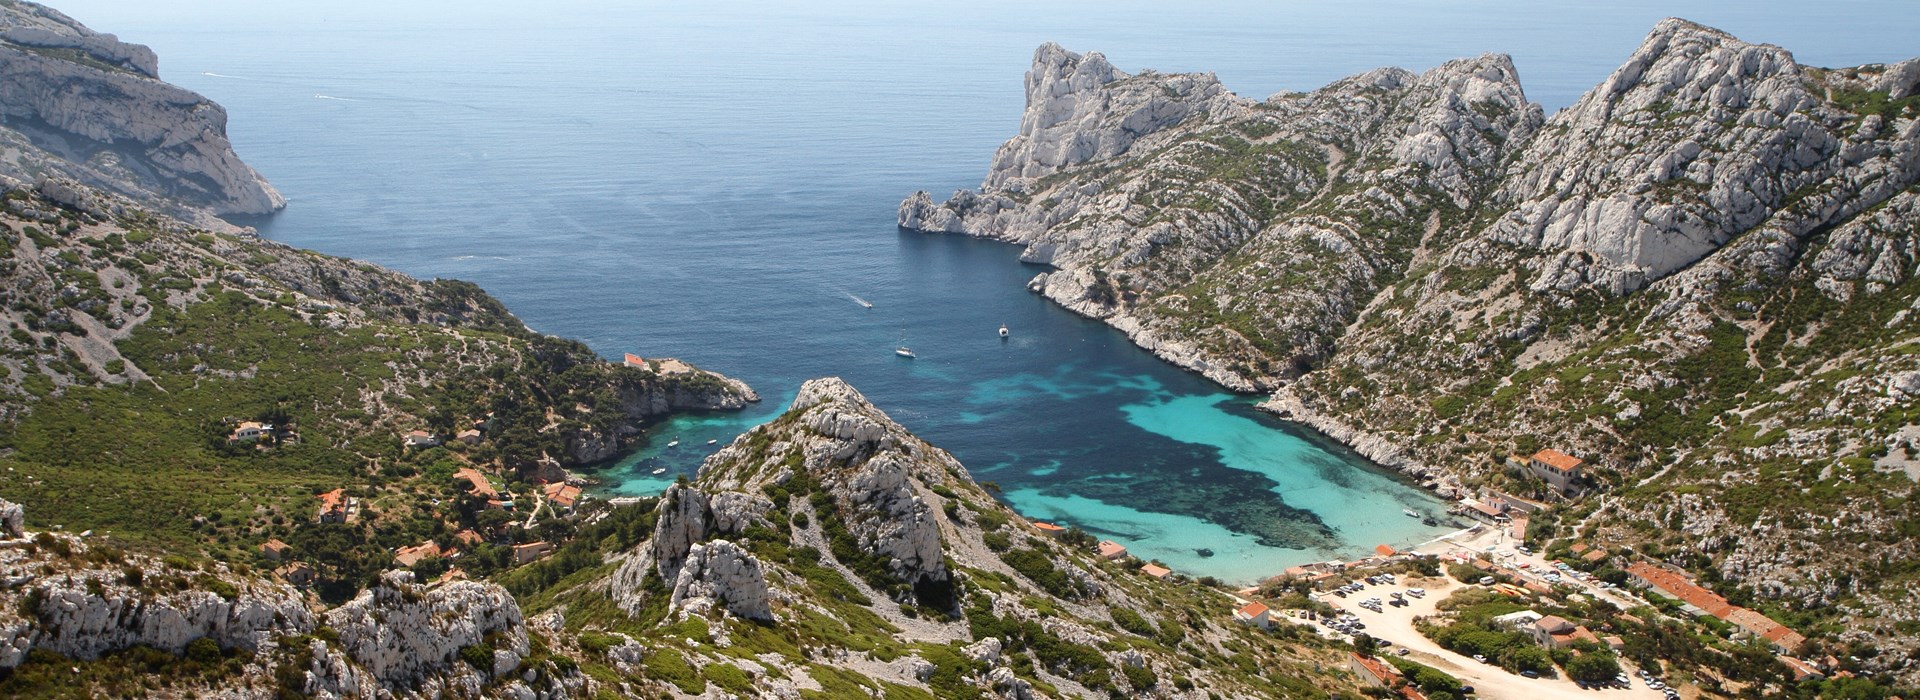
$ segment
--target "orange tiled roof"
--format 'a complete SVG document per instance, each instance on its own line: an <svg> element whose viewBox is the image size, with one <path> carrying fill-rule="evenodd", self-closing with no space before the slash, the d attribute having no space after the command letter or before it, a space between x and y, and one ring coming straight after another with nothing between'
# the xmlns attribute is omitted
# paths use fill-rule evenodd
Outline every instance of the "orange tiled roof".
<svg viewBox="0 0 1920 700"><path fill-rule="evenodd" d="M631 366L643 368L647 368L648 366L644 358L630 353L624 353L624 364Z"/></svg>
<svg viewBox="0 0 1920 700"><path fill-rule="evenodd" d="M581 488L560 482L545 485L544 492L546 497L563 507L571 508L575 505L581 493Z"/></svg>
<svg viewBox="0 0 1920 700"><path fill-rule="evenodd" d="M1248 618L1254 618L1269 611L1268 607L1261 603L1257 602L1251 602L1236 611L1241 615Z"/></svg>
<svg viewBox="0 0 1920 700"><path fill-rule="evenodd" d="M395 556L395 561L403 566L410 567L426 559L444 556L445 554L437 544L431 541L427 541L417 546L399 549Z"/></svg>
<svg viewBox="0 0 1920 700"><path fill-rule="evenodd" d="M1398 552L1392 546L1385 544L1381 544L1376 546L1375 550L1378 555L1385 557L1389 557L1393 556Z"/></svg>
<svg viewBox="0 0 1920 700"><path fill-rule="evenodd" d="M1126 554L1128 550L1123 546L1113 541L1101 541L1098 546L1098 553L1100 557L1107 559L1117 558Z"/></svg>
<svg viewBox="0 0 1920 700"><path fill-rule="evenodd" d="M1140 569L1144 574L1156 578L1164 578L1171 574L1171 570L1154 564L1146 564Z"/></svg>
<svg viewBox="0 0 1920 700"><path fill-rule="evenodd" d="M1576 470L1583 464L1583 460L1552 449L1543 449L1533 455L1532 460L1541 462L1561 472L1571 472Z"/></svg>
<svg viewBox="0 0 1920 700"><path fill-rule="evenodd" d="M1362 656L1358 653L1350 652L1351 658L1369 673L1382 683L1389 683L1400 675L1394 667L1374 657Z"/></svg>
<svg viewBox="0 0 1920 700"><path fill-rule="evenodd" d="M1035 528L1043 532L1052 533L1064 532L1066 528L1047 522L1033 522Z"/></svg>
<svg viewBox="0 0 1920 700"><path fill-rule="evenodd" d="M1688 604L1693 605L1716 617L1724 619L1730 614L1734 607L1723 597L1694 583L1681 575L1644 562L1637 562L1628 568L1628 572Z"/></svg>
<svg viewBox="0 0 1920 700"><path fill-rule="evenodd" d="M470 466L459 469L453 476L457 479L467 479L470 484L469 493L491 499L496 499L498 494L484 474Z"/></svg>

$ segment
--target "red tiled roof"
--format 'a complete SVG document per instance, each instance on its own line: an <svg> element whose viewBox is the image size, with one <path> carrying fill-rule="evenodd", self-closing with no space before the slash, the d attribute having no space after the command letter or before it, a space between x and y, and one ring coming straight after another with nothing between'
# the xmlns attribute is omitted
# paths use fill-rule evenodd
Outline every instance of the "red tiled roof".
<svg viewBox="0 0 1920 700"><path fill-rule="evenodd" d="M1389 683L1400 675L1394 667L1374 657L1363 656L1354 652L1350 652L1351 659L1382 683Z"/></svg>
<svg viewBox="0 0 1920 700"><path fill-rule="evenodd" d="M1609 555L1605 550L1596 548L1587 552L1581 558L1589 562L1596 562L1604 559Z"/></svg>
<svg viewBox="0 0 1920 700"><path fill-rule="evenodd" d="M454 474L455 479L466 479L470 484L469 492L474 495L492 499L498 498L498 493L484 474L472 467L463 467Z"/></svg>
<svg viewBox="0 0 1920 700"><path fill-rule="evenodd" d="M647 368L648 366L645 360L639 356L629 353L624 353L624 364L631 366L643 368Z"/></svg>
<svg viewBox="0 0 1920 700"><path fill-rule="evenodd" d="M1699 608L1716 617L1725 619L1734 607L1726 599L1694 583L1678 573L1666 570L1645 562L1635 562L1627 571L1681 601Z"/></svg>
<svg viewBox="0 0 1920 700"><path fill-rule="evenodd" d="M1571 630L1573 626L1566 619L1556 616L1547 616L1535 621L1534 625L1540 629L1557 635L1562 630Z"/></svg>
<svg viewBox="0 0 1920 700"><path fill-rule="evenodd" d="M1553 449L1543 449L1533 455L1532 460L1540 462L1562 472L1571 472L1577 470L1584 461Z"/></svg>
<svg viewBox="0 0 1920 700"><path fill-rule="evenodd" d="M544 486L544 494L548 499L563 507L570 508L574 506L581 493L581 488L564 483L557 482Z"/></svg>
<svg viewBox="0 0 1920 700"><path fill-rule="evenodd" d="M1113 559L1123 556L1127 553L1127 549L1123 546L1115 542L1109 541L1101 541L1098 546L1098 553L1100 557L1107 559Z"/></svg>
<svg viewBox="0 0 1920 700"><path fill-rule="evenodd" d="M1146 564L1141 568L1141 572L1149 576L1159 579L1165 578L1171 574L1171 570L1154 564Z"/></svg>
<svg viewBox="0 0 1920 700"><path fill-rule="evenodd" d="M1389 557L1394 556L1397 552L1392 546L1385 544L1381 544L1376 546L1375 550L1378 555L1385 557Z"/></svg>
<svg viewBox="0 0 1920 700"><path fill-rule="evenodd" d="M1043 532L1052 533L1064 532L1066 528L1047 522L1033 522L1035 528Z"/></svg>
<svg viewBox="0 0 1920 700"><path fill-rule="evenodd" d="M413 547L402 548L396 552L395 561L401 565L410 567L425 559L445 556L445 554L436 543L429 541Z"/></svg>
<svg viewBox="0 0 1920 700"><path fill-rule="evenodd" d="M1248 603L1248 604L1238 609L1237 613L1247 618L1255 618L1268 612L1269 608L1263 604L1257 601Z"/></svg>

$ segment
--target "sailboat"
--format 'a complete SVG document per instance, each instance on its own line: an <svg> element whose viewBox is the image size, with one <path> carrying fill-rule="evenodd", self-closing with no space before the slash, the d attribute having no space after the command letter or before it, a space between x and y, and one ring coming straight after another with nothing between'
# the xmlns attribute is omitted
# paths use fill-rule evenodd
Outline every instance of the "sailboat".
<svg viewBox="0 0 1920 700"><path fill-rule="evenodd" d="M903 330L901 339L901 343L895 350L896 355L905 358L915 358L918 356L909 347L905 345L905 335Z"/></svg>

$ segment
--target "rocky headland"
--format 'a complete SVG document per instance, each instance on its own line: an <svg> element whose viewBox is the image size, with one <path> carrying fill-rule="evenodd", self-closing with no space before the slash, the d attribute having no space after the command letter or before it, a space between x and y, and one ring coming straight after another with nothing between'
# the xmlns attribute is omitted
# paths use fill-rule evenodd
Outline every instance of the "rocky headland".
<svg viewBox="0 0 1920 700"><path fill-rule="evenodd" d="M1911 558L1914 429L1904 390L1916 364L1920 232L1912 223L1920 172L1920 60L1836 69L1802 65L1787 51L1679 19L1663 21L1606 81L1551 117L1526 99L1511 61L1497 54L1450 62L1421 74L1383 68L1314 90L1253 100L1224 92L1210 75L1123 74L1102 57L1043 45L1034 56L1021 131L997 152L982 186L939 201L920 191L900 205L901 227L995 238L1025 246L1023 259L1055 266L1028 286L1078 313L1104 320L1160 356L1238 391L1271 394L1267 406L1450 494L1492 487L1550 499L1554 490L1507 467L1507 456L1550 447L1586 458L1588 498L1569 501L1555 534L1615 537L1721 581L1723 592L1796 610L1842 610L1833 642L1920 648L1903 611L1920 592L1912 576L1872 562ZM1913 673L1914 661L1903 652L1866 662L1878 670ZM1837 547L1864 554L1839 560L1821 554Z"/></svg>
<svg viewBox="0 0 1920 700"><path fill-rule="evenodd" d="M54 9L28 2L0 3L0 72L8 77L0 85L0 173L11 186L32 185L49 176L74 180L137 200L144 206L213 230L231 229L219 216L268 214L285 206L285 198L235 154L226 136L226 110L204 97L160 80L156 54L145 46L120 42L114 35L97 33Z"/></svg>

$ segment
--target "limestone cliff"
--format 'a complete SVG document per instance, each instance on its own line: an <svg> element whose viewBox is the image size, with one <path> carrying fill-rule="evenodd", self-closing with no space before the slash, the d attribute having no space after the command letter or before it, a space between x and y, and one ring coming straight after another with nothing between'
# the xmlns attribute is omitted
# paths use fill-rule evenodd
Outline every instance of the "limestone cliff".
<svg viewBox="0 0 1920 700"><path fill-rule="evenodd" d="M1205 77L1118 74L1107 82L1065 79L1097 61L1046 48L1036 54L1023 130L1002 149L982 187L939 203L919 192L900 205L903 227L984 236L1027 245L1024 259L1055 265L1029 288L1125 331L1140 345L1237 390L1273 393L1267 406L1451 494L1489 486L1551 498L1545 484L1506 469L1507 456L1549 446L1587 458L1589 498L1566 507L1585 532L1645 543L1674 561L1716 573L1731 596L1755 596L1792 609L1839 612L1831 649L1866 640L1920 649L1901 603L1920 594L1910 576L1871 561L1914 557L1912 497L1920 470L1907 380L1920 375L1915 204L1920 172L1920 60L1837 69L1803 66L1784 48L1753 44L1684 20L1664 20L1606 81L1551 118L1525 99L1510 62L1498 55L1452 62L1420 75L1390 68L1258 102L1177 89ZM1870 671L1916 673L1898 654L1861 662ZM1186 115L1181 122L1123 121L1133 112ZM1861 549L1865 559L1821 556L1831 548ZM1162 81L1167 91L1131 90L1138 80ZM1174 108L1191 94L1207 108ZM1543 523L1536 536L1572 535ZM1033 142L1098 146L1034 149Z"/></svg>
<svg viewBox="0 0 1920 700"><path fill-rule="evenodd" d="M98 34L57 11L29 2L0 3L0 73L7 76L0 88L0 176L30 184L49 175L72 179L137 199L146 205L211 228L226 227L216 215L267 214L285 206L285 199L255 171L238 158L226 136L226 113L220 106L199 95L159 80L155 53L143 46L122 43L110 34Z"/></svg>

